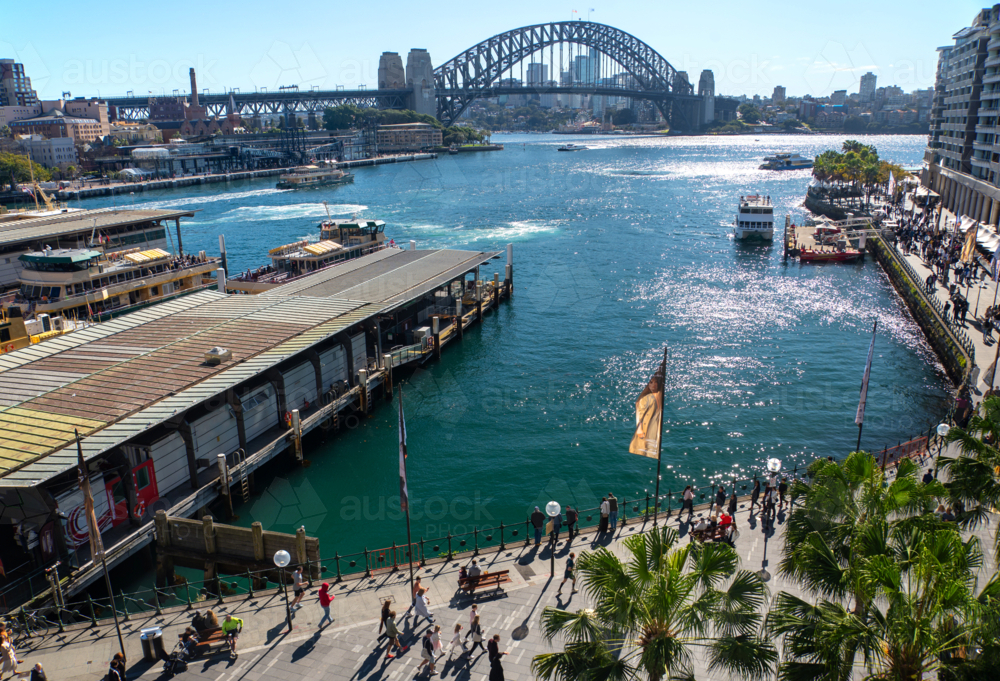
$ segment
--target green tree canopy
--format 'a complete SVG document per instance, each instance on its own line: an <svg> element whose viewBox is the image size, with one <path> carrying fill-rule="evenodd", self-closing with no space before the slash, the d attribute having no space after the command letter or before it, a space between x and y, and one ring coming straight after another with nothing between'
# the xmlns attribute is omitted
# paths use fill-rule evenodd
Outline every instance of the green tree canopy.
<svg viewBox="0 0 1000 681"><path fill-rule="evenodd" d="M0 180L6 184L30 183L32 168L33 168L35 181L47 181L51 179L51 173L42 166L29 160L27 156L20 154L0 152Z"/></svg>
<svg viewBox="0 0 1000 681"><path fill-rule="evenodd" d="M594 607L573 612L547 606L542 615L543 636L550 641L560 636L564 641L561 651L536 655L531 666L538 679L567 681L608 681L646 678L651 681L693 677L692 657L696 651L705 651L711 670L724 673L726 678L762 679L770 674L777 657L773 644L762 636L762 613L767 589L756 573L737 569L739 560L735 550L727 544L691 542L677 548L678 535L672 528L662 527L623 540L628 557L624 562L607 547L581 554L576 567Z"/></svg>
<svg viewBox="0 0 1000 681"><path fill-rule="evenodd" d="M747 102L739 106L738 111L742 121L748 124L754 124L759 123L762 119L762 115L759 109L754 104Z"/></svg>

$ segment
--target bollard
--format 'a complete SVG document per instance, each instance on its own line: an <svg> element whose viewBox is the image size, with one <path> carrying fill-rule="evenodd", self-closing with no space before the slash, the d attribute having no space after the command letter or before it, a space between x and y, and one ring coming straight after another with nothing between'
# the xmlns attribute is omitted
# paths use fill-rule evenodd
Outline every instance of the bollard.
<svg viewBox="0 0 1000 681"><path fill-rule="evenodd" d="M87 596L90 615L91 623L92 626L96 626L97 622L95 609L91 595L88 592Z"/></svg>
<svg viewBox="0 0 1000 681"><path fill-rule="evenodd" d="M130 621L130 615L127 606L127 601L123 590L120 590L120 593L123 604L124 616L123 620L127 622ZM114 609L114 600L112 597L112 606Z"/></svg>
<svg viewBox="0 0 1000 681"><path fill-rule="evenodd" d="M154 583L153 592L155 608L155 612L157 616L162 616L162 609L160 604L159 593L158 589Z"/></svg>
<svg viewBox="0 0 1000 681"><path fill-rule="evenodd" d="M337 580L338 582L342 581L342 577L340 564L340 560L339 553L335 552L335 559L337 570Z"/></svg>
<svg viewBox="0 0 1000 681"><path fill-rule="evenodd" d="M450 560L453 554L452 549L452 537L450 531L449 531L447 536L448 546L448 555L447 560Z"/></svg>
<svg viewBox="0 0 1000 681"><path fill-rule="evenodd" d="M475 556L479 555L478 542L478 535L479 531L477 525L474 529L474 551L473 555Z"/></svg>
<svg viewBox="0 0 1000 681"><path fill-rule="evenodd" d="M189 585L185 582L185 590L187 602L187 610L190 610L192 608L192 604L190 594L190 590Z"/></svg>
<svg viewBox="0 0 1000 681"><path fill-rule="evenodd" d="M420 557L419 564L422 568L425 564L424 539L421 537L419 541L420 551Z"/></svg>
<svg viewBox="0 0 1000 681"><path fill-rule="evenodd" d="M253 583L251 573L248 568L246 572L246 577L248 581L248 597L252 599L254 595Z"/></svg>
<svg viewBox="0 0 1000 681"><path fill-rule="evenodd" d="M393 560L392 562L392 566L394 570L397 568L397 548L394 540L391 548ZM408 548L409 550L409 545Z"/></svg>
<svg viewBox="0 0 1000 681"><path fill-rule="evenodd" d="M56 607L56 611L58 626L58 632L64 634L65 630L61 615L62 608L57 605ZM113 602L112 598L112 607L114 607Z"/></svg>
<svg viewBox="0 0 1000 681"><path fill-rule="evenodd" d="M500 526L500 541L499 550L505 550L504 531L504 525L501 519Z"/></svg>
<svg viewBox="0 0 1000 681"><path fill-rule="evenodd" d="M366 546L364 552L365 559L366 565L365 577L370 577L371 573L369 559L369 552Z"/></svg>
<svg viewBox="0 0 1000 681"><path fill-rule="evenodd" d="M531 530L530 519L526 519L526 528L525 547L530 546L531 542Z"/></svg>

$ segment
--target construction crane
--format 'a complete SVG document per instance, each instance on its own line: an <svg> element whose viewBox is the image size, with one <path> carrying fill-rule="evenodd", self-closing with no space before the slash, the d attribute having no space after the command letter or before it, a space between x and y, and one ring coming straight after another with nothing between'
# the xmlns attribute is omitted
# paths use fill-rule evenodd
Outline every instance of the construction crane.
<svg viewBox="0 0 1000 681"><path fill-rule="evenodd" d="M46 206L49 211L56 211L56 207L50 198L45 192L38 182L34 182L34 189L42 198ZM36 205L37 203L37 197L36 199Z"/></svg>

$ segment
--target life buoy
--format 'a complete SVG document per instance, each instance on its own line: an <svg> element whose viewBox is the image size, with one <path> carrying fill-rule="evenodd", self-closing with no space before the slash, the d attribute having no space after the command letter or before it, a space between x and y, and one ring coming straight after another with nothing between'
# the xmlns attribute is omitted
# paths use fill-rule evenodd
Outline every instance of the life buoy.
<svg viewBox="0 0 1000 681"><path fill-rule="evenodd" d="M10 352L14 351L15 347L13 343L8 343L5 349L5 352Z"/></svg>
<svg viewBox="0 0 1000 681"><path fill-rule="evenodd" d="M292 416L290 412L286 411L284 416L285 424L286 422L286 427L290 428L292 424Z"/></svg>
<svg viewBox="0 0 1000 681"><path fill-rule="evenodd" d="M144 500L139 500L135 508L134 514L137 518L141 518L145 514L146 508L146 504Z"/></svg>

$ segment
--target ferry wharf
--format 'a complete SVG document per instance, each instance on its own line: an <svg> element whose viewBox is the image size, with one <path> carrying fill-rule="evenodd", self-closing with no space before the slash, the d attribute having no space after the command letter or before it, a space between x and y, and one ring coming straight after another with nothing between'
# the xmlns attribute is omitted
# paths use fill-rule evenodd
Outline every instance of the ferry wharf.
<svg viewBox="0 0 1000 681"><path fill-rule="evenodd" d="M109 567L119 563L151 543L156 510L180 517L204 514L209 503L252 493L254 471L286 451L294 462L304 462L303 438L315 430L336 431L346 420L365 418L379 395L390 395L394 373L441 355L442 347L455 340L513 293L512 250L509 246L505 277L483 282L479 270L502 253L449 250L383 249L261 295L249 296L203 291L149 307L89 328L0 356L0 488L5 536L0 553L8 577L0 601L9 612L24 603L43 604L51 594L44 570L59 561L59 584L63 599L74 596L101 577L101 566L93 564L77 475L77 433L90 480Z"/></svg>
<svg viewBox="0 0 1000 681"><path fill-rule="evenodd" d="M53 193L59 200L75 200L105 196L121 195L124 191L141 193L209 184L240 182L261 178L278 176L289 172L290 167L245 171L237 171L225 173L192 175L174 178L169 178L131 182L109 182L108 184L84 185L58 190ZM400 155L389 155L372 158L338 162L331 165L343 169L436 159L438 153L416 153Z"/></svg>

